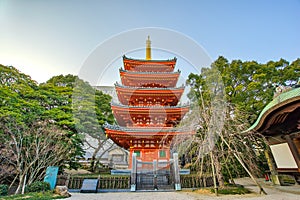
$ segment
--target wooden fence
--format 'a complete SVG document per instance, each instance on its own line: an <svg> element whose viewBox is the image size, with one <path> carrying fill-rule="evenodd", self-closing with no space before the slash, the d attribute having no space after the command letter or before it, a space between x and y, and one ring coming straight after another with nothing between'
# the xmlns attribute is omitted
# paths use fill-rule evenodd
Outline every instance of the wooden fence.
<svg viewBox="0 0 300 200"><path fill-rule="evenodd" d="M57 183L57 185L68 185L66 186L70 189L80 189L82 185L84 179L88 179L86 178L93 179L97 179L99 180L97 189L129 189L130 187L130 176L105 176L93 177L73 176L68 176L70 177L62 176L58 176Z"/></svg>
<svg viewBox="0 0 300 200"><path fill-rule="evenodd" d="M211 177L200 177L196 175L181 175L180 177L181 183L181 187L184 188L197 188L210 187L214 185L213 178Z"/></svg>
<svg viewBox="0 0 300 200"><path fill-rule="evenodd" d="M84 179L91 178L97 179L99 180L97 189L106 189L110 190L123 189L130 189L130 176L96 176L92 177L88 176L87 177L79 176L58 176L57 183L57 185L66 185L70 189L80 189L82 185ZM184 188L198 188L209 187L213 186L213 181L212 177L200 177L196 175L181 175L180 177L181 183L181 187Z"/></svg>

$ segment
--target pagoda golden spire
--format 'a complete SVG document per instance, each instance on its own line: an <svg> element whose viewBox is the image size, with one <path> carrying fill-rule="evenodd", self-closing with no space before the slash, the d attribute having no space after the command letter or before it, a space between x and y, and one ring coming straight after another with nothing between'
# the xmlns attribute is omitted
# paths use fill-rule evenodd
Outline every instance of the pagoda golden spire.
<svg viewBox="0 0 300 200"><path fill-rule="evenodd" d="M149 35L146 41L146 60L151 60L151 44L150 37Z"/></svg>

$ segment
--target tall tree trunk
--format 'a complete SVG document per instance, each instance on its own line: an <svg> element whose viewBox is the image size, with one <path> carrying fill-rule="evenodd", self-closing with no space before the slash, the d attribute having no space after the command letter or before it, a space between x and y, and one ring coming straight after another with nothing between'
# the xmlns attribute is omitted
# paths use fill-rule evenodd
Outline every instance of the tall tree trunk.
<svg viewBox="0 0 300 200"><path fill-rule="evenodd" d="M95 152L94 152L91 159L90 166L90 170L91 172L95 172L95 154L94 156Z"/></svg>
<svg viewBox="0 0 300 200"><path fill-rule="evenodd" d="M24 181L24 174L20 174L19 177L19 182L17 188L15 192L15 194L20 194L21 189Z"/></svg>
<svg viewBox="0 0 300 200"><path fill-rule="evenodd" d="M27 176L25 175L22 187L21 195L22 194L26 193L25 192L25 188L26 184Z"/></svg>
<svg viewBox="0 0 300 200"><path fill-rule="evenodd" d="M213 157L213 151L210 152L211 164L212 174L214 185L214 187L215 195L218 196L218 189L216 180L215 169L215 165Z"/></svg>
<svg viewBox="0 0 300 200"><path fill-rule="evenodd" d="M203 173L203 167L204 161L204 157L203 155L201 159L200 170L200 175L198 176L202 177Z"/></svg>
<svg viewBox="0 0 300 200"><path fill-rule="evenodd" d="M212 155L213 162L215 167L216 175L218 182L220 187L224 187L224 179L221 169L221 164L218 157L216 150L214 148Z"/></svg>

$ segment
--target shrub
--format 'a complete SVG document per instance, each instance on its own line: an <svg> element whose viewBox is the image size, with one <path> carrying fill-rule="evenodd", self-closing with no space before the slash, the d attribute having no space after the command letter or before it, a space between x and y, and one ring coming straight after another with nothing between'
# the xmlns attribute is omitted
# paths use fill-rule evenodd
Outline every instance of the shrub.
<svg viewBox="0 0 300 200"><path fill-rule="evenodd" d="M278 174L279 181L281 186L285 186L294 185L296 184L296 181L294 176L281 174L279 176Z"/></svg>
<svg viewBox="0 0 300 200"><path fill-rule="evenodd" d="M52 191L47 191L45 192L34 192L23 194L12 195L10 196L0 197L1 200L46 200L61 199L66 198L53 193Z"/></svg>
<svg viewBox="0 0 300 200"><path fill-rule="evenodd" d="M3 184L0 184L0 196L4 196L8 194L8 186Z"/></svg>
<svg viewBox="0 0 300 200"><path fill-rule="evenodd" d="M50 184L47 182L37 181L35 182L34 182L26 187L26 192L35 192L46 191L50 190Z"/></svg>
<svg viewBox="0 0 300 200"><path fill-rule="evenodd" d="M245 194L252 193L249 190L240 185L235 185L237 186L228 186L223 188L219 188L218 190L218 194L230 194L234 195L237 194L242 195L240 194ZM211 192L214 193L214 189L212 187Z"/></svg>

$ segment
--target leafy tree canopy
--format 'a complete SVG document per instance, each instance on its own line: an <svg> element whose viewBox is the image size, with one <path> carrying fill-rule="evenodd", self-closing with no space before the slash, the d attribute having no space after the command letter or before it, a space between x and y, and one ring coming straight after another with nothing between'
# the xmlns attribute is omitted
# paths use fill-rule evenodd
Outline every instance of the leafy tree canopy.
<svg viewBox="0 0 300 200"><path fill-rule="evenodd" d="M259 114L268 102L272 100L275 89L278 85L289 86L293 86L297 81L300 76L300 59L295 60L291 64L287 61L283 59L276 61L270 61L264 64L258 63L255 61L249 61L233 60L230 62L224 57L220 56L212 65L218 69L224 85L226 99L228 103L232 104L234 109L238 109L248 114L246 119L251 125L255 121ZM201 94L204 99L208 99L210 94L207 93L207 81L203 75L203 73L209 69L204 67L201 75L194 74L190 74L186 83L192 87L188 95L191 98L198 98ZM199 93L201 89L202 93Z"/></svg>
<svg viewBox="0 0 300 200"><path fill-rule="evenodd" d="M246 163L252 174L264 171L261 158L263 158L261 150L265 149L263 137L254 133L245 135L240 134L254 122L266 104L271 101L276 87L280 85L291 87L295 84L300 76L300 64L298 59L290 64L286 60L282 59L278 61L271 61L265 64L261 64L254 61L248 61L234 60L230 62L225 58L221 56L208 68L202 68L201 74L190 74L186 83L191 87L188 96L192 103L190 116L195 116L188 118L187 124L197 125L197 133L193 139L184 141L179 149L186 159L192 162L192 168L200 171L200 174L209 172L207 164L213 162L218 180L221 186L224 182L224 177L226 181L246 172L237 163L236 157L238 157L239 163ZM212 157L207 156L209 151ZM239 151L240 155L234 154Z"/></svg>
<svg viewBox="0 0 300 200"><path fill-rule="evenodd" d="M0 65L0 119L9 119L13 122L29 128L38 121L48 121L56 125L68 133L64 135L70 138L73 146L76 151L73 151L69 165L76 168L76 159L84 154L82 147L83 137L80 133L91 133L97 135L101 134L102 125L107 121L113 124L113 118L109 104L111 100L110 96L102 93L101 91L97 91L86 82L73 75L61 75L53 77L46 82L39 85L28 76L20 72L15 68L11 66L6 66ZM3 134L3 130L0 130L0 134Z"/></svg>

